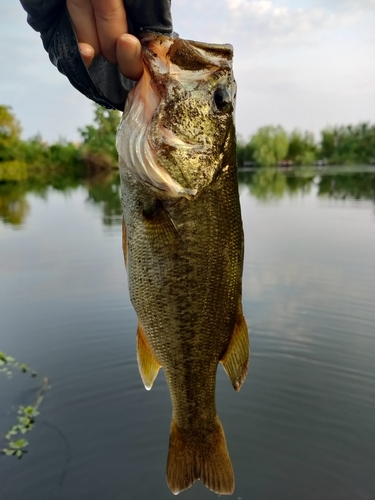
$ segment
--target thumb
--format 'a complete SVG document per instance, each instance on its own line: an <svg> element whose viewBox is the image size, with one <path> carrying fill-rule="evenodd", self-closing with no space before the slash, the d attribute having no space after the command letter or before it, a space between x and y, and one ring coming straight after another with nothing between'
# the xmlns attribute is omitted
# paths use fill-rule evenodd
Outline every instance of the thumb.
<svg viewBox="0 0 375 500"><path fill-rule="evenodd" d="M93 47L87 43L83 42L79 43L79 49L82 57L87 67L89 67L95 55L95 52Z"/></svg>

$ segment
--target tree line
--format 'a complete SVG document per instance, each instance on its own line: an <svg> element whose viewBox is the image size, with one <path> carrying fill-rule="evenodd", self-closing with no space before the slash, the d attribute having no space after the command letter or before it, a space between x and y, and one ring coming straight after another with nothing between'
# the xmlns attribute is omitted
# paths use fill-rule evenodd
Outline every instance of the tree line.
<svg viewBox="0 0 375 500"><path fill-rule="evenodd" d="M93 123L78 130L81 137L80 143L69 142L62 139L52 144L48 144L38 135L27 140L21 140L21 125L9 106L0 105L0 181L20 181L34 177L50 175L54 172L64 171L64 176L70 172L73 178L84 175L94 175L99 171L107 171L117 167L118 159L116 148L116 133L121 114L117 111L105 109L95 104ZM363 123L355 126L342 126L327 128L322 131L320 143L316 143L312 133L295 130L289 134L280 126L262 126L247 142L242 139L237 140L237 152L239 167L256 166L264 167L280 165L344 164L360 164L375 163L375 125Z"/></svg>
<svg viewBox="0 0 375 500"><path fill-rule="evenodd" d="M64 176L70 172L75 176L82 173L91 174L116 168L118 164L118 158L116 148L116 132L121 116L118 111L105 109L97 105L95 106L93 123L78 130L82 140L78 144L61 139L53 144L49 144L38 135L26 140L21 139L22 127L9 106L0 105L0 181L21 181L33 177L53 175L51 171L64 172Z"/></svg>
<svg viewBox="0 0 375 500"><path fill-rule="evenodd" d="M368 123L361 123L357 125L339 126L326 128L321 133L321 140L317 143L314 139L314 135L310 132L303 132L299 130L295 130L288 134L281 126L267 126L259 128L247 143L240 139L237 143L237 153L239 166L256 166L267 167L279 165L289 166L318 165L350 165L375 163L375 126Z"/></svg>

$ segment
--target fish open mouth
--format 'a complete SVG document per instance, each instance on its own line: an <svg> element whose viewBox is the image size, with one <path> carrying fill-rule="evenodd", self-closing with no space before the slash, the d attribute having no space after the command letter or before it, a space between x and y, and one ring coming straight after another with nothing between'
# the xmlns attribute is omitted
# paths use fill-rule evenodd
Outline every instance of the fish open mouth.
<svg viewBox="0 0 375 500"><path fill-rule="evenodd" d="M157 158L158 149L150 143L149 132L151 125L151 120L160 103L160 99L150 84L150 75L146 68L144 74L135 88L129 94L122 119L117 134L117 149L125 165L139 180L156 189L164 192L173 198L182 197L189 198L197 193L197 189L192 189L184 187L172 178L165 168L161 166ZM160 125L160 133L163 143L171 147L190 149L201 149L200 145L190 144L179 139L177 135Z"/></svg>
<svg viewBox="0 0 375 500"><path fill-rule="evenodd" d="M234 106L234 81L231 75L232 47L228 45L215 45L186 41L174 36L147 34L142 37L142 45L144 64L144 73L135 88L129 93L117 136L117 147L121 161L120 169L125 167L141 182L171 198L184 197L188 199L197 194L198 190L209 184L220 166L220 151L225 141L229 122L226 118Z"/></svg>

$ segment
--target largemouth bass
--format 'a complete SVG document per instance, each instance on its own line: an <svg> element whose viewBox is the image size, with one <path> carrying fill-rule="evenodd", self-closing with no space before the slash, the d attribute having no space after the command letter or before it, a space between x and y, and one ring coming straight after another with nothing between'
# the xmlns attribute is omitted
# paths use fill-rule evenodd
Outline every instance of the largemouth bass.
<svg viewBox="0 0 375 500"><path fill-rule="evenodd" d="M120 166L123 215L123 246L131 300L138 317L137 354L139 369L146 389L151 389L160 367L164 370L171 397L173 409L167 464L167 482L174 495L188 488L199 478L209 489L221 494L231 494L234 490L234 476L222 426L215 408L215 387L217 366L220 361L237 392L247 375L249 356L249 343L247 326L242 312L241 287L243 260L243 234L238 191L234 118L234 108L236 88L232 70L232 47L228 45L214 45L184 40L180 38L153 34L142 39L144 74L128 97L117 138Z"/></svg>

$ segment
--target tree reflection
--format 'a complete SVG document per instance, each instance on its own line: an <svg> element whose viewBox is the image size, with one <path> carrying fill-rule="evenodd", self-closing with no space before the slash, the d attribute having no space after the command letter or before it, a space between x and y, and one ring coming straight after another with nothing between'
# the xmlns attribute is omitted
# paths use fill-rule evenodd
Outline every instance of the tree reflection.
<svg viewBox="0 0 375 500"><path fill-rule="evenodd" d="M316 175L310 171L303 175L286 175L287 189L288 193L292 195L301 193L304 194L308 194L310 191L314 180Z"/></svg>
<svg viewBox="0 0 375 500"><path fill-rule="evenodd" d="M363 199L373 200L375 202L375 173L355 173L353 174L345 174L330 176L326 176L322 177L319 184L318 195L341 199L349 198L358 200Z"/></svg>
<svg viewBox="0 0 375 500"><path fill-rule="evenodd" d="M118 172L112 171L91 175L85 170L74 168L66 170L53 169L28 172L28 177L17 182L0 180L0 221L18 228L25 222L30 210L27 194L32 193L38 197L47 198L50 189L66 192L73 191L82 186L87 190L87 202L96 206L101 210L103 224L107 226L121 225L122 213L120 195L120 182ZM247 186L252 196L264 201L290 196L309 193L313 185L317 185L317 195L341 199L365 199L375 201L375 172L357 172L335 173L318 171L312 168L293 172L270 168L261 168L254 171L239 170L239 182L241 186Z"/></svg>
<svg viewBox="0 0 375 500"><path fill-rule="evenodd" d="M30 208L29 204L26 198L26 193L23 185L15 183L2 183L0 186L0 218L4 223L19 227L23 224L29 212Z"/></svg>
<svg viewBox="0 0 375 500"><path fill-rule="evenodd" d="M97 177L86 181L86 185L88 192L88 196L87 201L101 206L103 213L103 219L102 217L103 224L109 226L121 224L122 218L122 214L120 188L120 181L118 173L108 173L104 176Z"/></svg>
<svg viewBox="0 0 375 500"><path fill-rule="evenodd" d="M239 180L240 184L246 184L249 188L251 194L257 198L263 200L268 200L274 198L279 199L283 197L287 184L286 177L284 173L278 169L268 168L261 168L253 172L239 172Z"/></svg>
<svg viewBox="0 0 375 500"><path fill-rule="evenodd" d="M255 171L239 171L239 184L248 186L250 193L258 199L262 200L281 199L284 195L306 194L310 192L312 186L316 184L318 188L317 196L326 196L334 198L344 199L348 198L355 199L366 199L375 201L375 173L367 172L358 173L346 172L340 172L334 173L317 171L312 168L295 172L283 171L279 169L267 168L261 168Z"/></svg>

